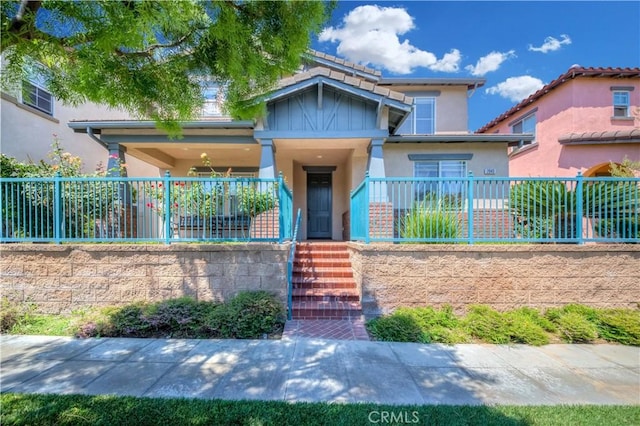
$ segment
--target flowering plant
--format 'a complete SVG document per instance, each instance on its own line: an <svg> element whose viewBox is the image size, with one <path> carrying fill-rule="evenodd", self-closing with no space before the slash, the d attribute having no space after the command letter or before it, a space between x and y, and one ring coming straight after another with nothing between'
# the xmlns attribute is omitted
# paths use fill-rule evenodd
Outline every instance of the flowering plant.
<svg viewBox="0 0 640 426"><path fill-rule="evenodd" d="M220 185L212 182L202 181L174 181L168 191L169 196L167 200L167 191L162 182L150 183L144 186L144 191L149 200L146 204L147 207L152 209L157 212L160 216L164 216L167 208L180 215L207 217L215 215L218 202L217 198L221 189ZM206 153L202 153L201 157L203 164L210 168L210 178L221 177L214 170ZM195 168L191 168L188 173L188 177L197 177L197 172Z"/></svg>

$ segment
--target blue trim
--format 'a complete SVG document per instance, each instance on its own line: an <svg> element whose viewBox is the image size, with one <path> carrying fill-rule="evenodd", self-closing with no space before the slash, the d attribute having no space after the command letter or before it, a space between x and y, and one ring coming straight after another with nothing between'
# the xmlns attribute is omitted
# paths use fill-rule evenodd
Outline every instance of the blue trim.
<svg viewBox="0 0 640 426"><path fill-rule="evenodd" d="M470 160L474 157L472 153L450 154L408 154L409 161L423 161L446 160Z"/></svg>
<svg viewBox="0 0 640 426"><path fill-rule="evenodd" d="M378 94L343 83L334 80L325 76L318 76L302 81L270 93L260 99L268 103L300 91L304 89L321 83L362 98L367 99L376 103L380 102L391 107L407 112L411 112L412 106L399 101L393 100L385 96Z"/></svg>
<svg viewBox="0 0 640 426"><path fill-rule="evenodd" d="M218 143L241 144L257 144L257 141L251 136L236 136L210 135L184 135L181 139L171 138L166 135L102 135L102 140L107 143L193 143Z"/></svg>
<svg viewBox="0 0 640 426"><path fill-rule="evenodd" d="M324 131L320 132L314 131L283 131L266 130L262 131L256 131L254 135L256 139L319 139L331 139L354 138L386 138L389 134L387 130L381 130L333 131Z"/></svg>

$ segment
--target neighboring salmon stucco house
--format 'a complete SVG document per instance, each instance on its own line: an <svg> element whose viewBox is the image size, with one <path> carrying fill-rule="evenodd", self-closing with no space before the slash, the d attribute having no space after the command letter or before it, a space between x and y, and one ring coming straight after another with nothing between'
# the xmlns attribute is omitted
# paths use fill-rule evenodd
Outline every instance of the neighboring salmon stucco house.
<svg viewBox="0 0 640 426"><path fill-rule="evenodd" d="M620 163L626 157L633 161L640 161L640 68L586 68L575 66L512 108L478 130L478 134L489 134L530 133L535 135L534 143L527 146L511 148L509 155L509 165L510 175L516 177L560 176L564 177L575 176L579 171L585 176L608 176L610 163Z"/></svg>
<svg viewBox="0 0 640 426"><path fill-rule="evenodd" d="M384 79L378 71L312 50L306 57L306 64L297 74L282 79L274 90L263 97L267 111L266 117L247 121L235 121L223 116L218 104L222 98L216 88L211 88L211 113L208 118L183 124L183 138L171 139L150 121L116 120L73 120L68 124L76 133L87 133L87 143L98 142L107 149L111 157L133 157L155 166L162 174L166 169L174 176L185 176L190 168L201 166L201 154L206 153L214 169L222 171L231 170L231 176L274 178L281 172L293 193L293 211L302 210L301 239L345 239L343 217L349 211L350 193L367 175L374 177L464 177L471 173L475 175L509 176L507 147L528 144L533 137L520 134L471 134L468 130L467 100L469 92L485 84L482 79Z"/></svg>

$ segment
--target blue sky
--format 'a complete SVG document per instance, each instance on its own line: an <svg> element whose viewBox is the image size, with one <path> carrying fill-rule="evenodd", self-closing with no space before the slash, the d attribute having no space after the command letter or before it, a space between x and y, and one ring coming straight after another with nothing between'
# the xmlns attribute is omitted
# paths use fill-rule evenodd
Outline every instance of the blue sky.
<svg viewBox="0 0 640 426"><path fill-rule="evenodd" d="M312 44L314 49L381 70L384 77L484 78L487 83L472 95L469 101L469 130L476 130L576 64L585 67L640 67L640 2L584 1L489 2L485 1L386 1L368 2L340 1L324 31Z"/></svg>

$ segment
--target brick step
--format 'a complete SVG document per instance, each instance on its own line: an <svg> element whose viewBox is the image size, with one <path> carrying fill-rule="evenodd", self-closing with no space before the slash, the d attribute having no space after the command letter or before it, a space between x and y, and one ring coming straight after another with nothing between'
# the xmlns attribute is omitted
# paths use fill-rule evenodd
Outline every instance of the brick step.
<svg viewBox="0 0 640 426"><path fill-rule="evenodd" d="M351 262L347 259L323 258L314 258L316 259L308 258L295 258L293 265L295 267L319 267L323 268L330 267L336 267L351 268Z"/></svg>
<svg viewBox="0 0 640 426"><path fill-rule="evenodd" d="M298 243L296 246L296 251L318 251L316 252L325 251L330 251L347 252L347 243Z"/></svg>
<svg viewBox="0 0 640 426"><path fill-rule="evenodd" d="M356 302L319 302L315 301L299 302L294 301L292 308L293 319L332 319L336 320L343 319L360 319L362 314L360 303Z"/></svg>
<svg viewBox="0 0 640 426"><path fill-rule="evenodd" d="M320 277L339 277L348 278L353 277L353 270L349 267L315 267L307 266L302 268L298 267L299 268L293 267L293 274L297 276L309 278Z"/></svg>
<svg viewBox="0 0 640 426"><path fill-rule="evenodd" d="M356 288L356 284L353 278L339 277L314 277L312 278L293 275L292 280L293 288L305 288L309 289L332 288Z"/></svg>
<svg viewBox="0 0 640 426"><path fill-rule="evenodd" d="M295 301L352 301L359 302L359 294L355 288L294 288L292 294L292 299Z"/></svg>
<svg viewBox="0 0 640 426"><path fill-rule="evenodd" d="M295 256L296 259L309 259L313 260L328 259L345 260L349 260L349 253L345 251L301 251L296 251Z"/></svg>

